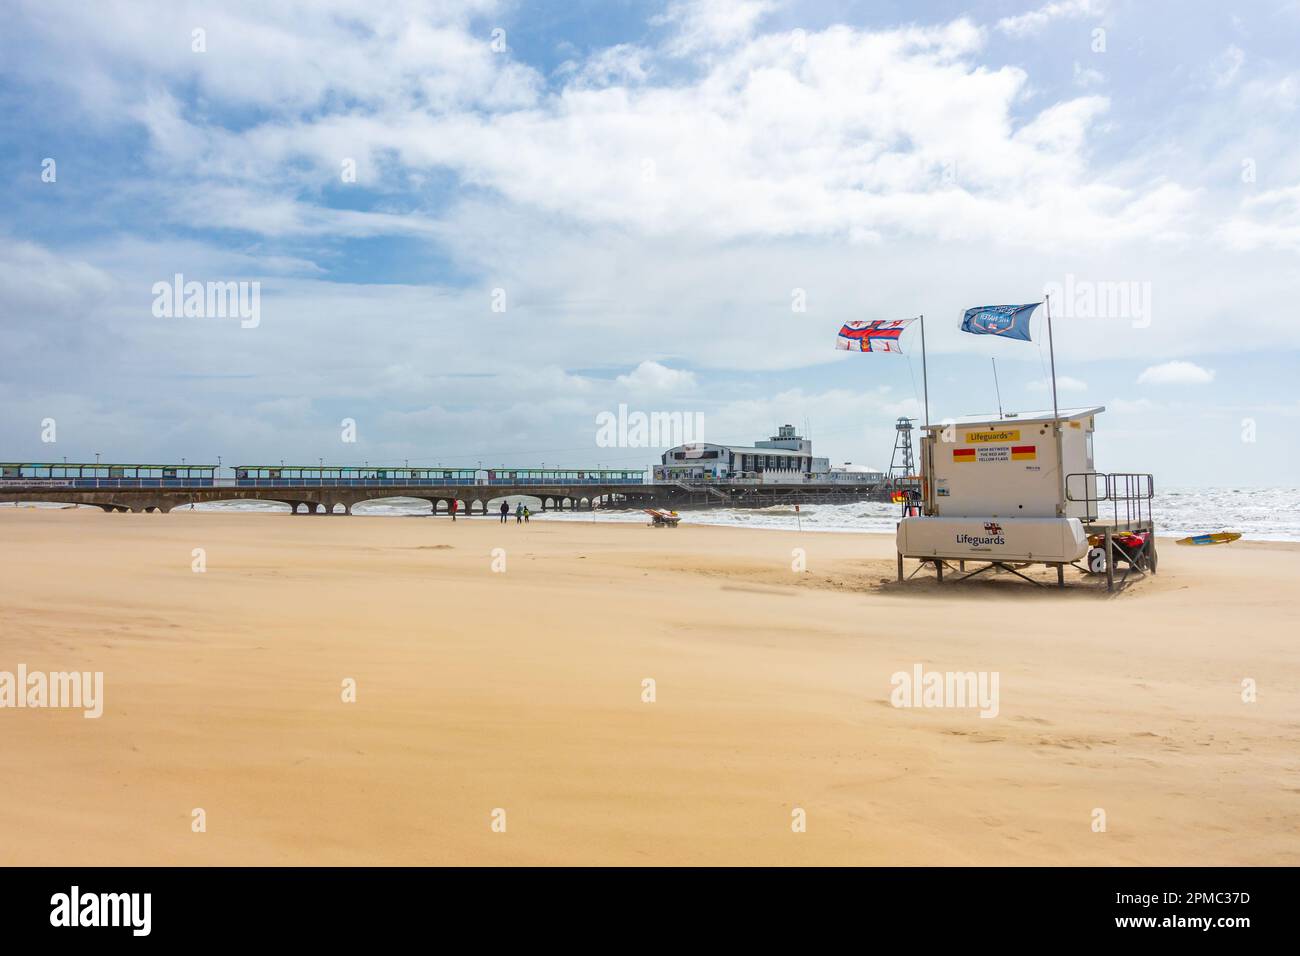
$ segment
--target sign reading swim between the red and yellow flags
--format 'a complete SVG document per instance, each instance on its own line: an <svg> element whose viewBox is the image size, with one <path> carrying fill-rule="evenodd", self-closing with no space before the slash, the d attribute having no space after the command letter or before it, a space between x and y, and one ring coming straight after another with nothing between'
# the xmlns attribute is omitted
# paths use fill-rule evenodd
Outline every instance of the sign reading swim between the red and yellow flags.
<svg viewBox="0 0 1300 956"><path fill-rule="evenodd" d="M997 446L983 446L967 448L954 448L952 454L954 462L1004 462L1010 460L1036 460L1036 446L1032 445L1014 446L1001 445Z"/></svg>

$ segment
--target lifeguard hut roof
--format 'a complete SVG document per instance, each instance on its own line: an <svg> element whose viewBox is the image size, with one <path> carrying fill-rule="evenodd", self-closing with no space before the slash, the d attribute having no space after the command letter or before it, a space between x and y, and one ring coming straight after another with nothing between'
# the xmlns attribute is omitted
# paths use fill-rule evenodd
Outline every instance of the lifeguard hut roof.
<svg viewBox="0 0 1300 956"><path fill-rule="evenodd" d="M923 430L940 431L953 424L960 426L966 425L1006 423L1015 424L1051 422L1055 418L1051 410L1014 413L1006 413L1002 415L971 415L923 426ZM1059 418L1063 421L1080 420L1085 419L1105 410L1104 405L1084 408L1060 409Z"/></svg>

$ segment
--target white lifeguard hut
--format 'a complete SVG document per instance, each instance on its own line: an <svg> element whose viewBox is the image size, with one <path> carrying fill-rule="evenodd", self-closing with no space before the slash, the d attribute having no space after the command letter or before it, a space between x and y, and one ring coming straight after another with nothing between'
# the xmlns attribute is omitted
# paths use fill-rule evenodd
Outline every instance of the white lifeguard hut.
<svg viewBox="0 0 1300 956"><path fill-rule="evenodd" d="M966 577L996 568L1018 574L1025 565L1044 564L1057 567L1057 584L1064 587L1064 568L1086 557L1092 540L1104 552L1108 586L1113 587L1117 559L1143 571L1155 569L1154 529L1150 516L1151 475L1097 473L1092 445L1096 418L1103 406L1052 412L976 416L923 426L919 499L908 502L897 529L898 575L902 582L905 557L931 565L942 583L944 567L955 561L963 573L967 562L984 563ZM1116 533L1142 542L1136 551L1114 543ZM1106 509L1109 502L1114 517L1098 514Z"/></svg>

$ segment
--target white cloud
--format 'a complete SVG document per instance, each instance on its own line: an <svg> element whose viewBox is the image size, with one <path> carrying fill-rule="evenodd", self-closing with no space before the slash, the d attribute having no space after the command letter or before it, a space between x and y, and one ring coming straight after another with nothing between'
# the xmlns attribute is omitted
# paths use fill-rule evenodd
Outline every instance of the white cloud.
<svg viewBox="0 0 1300 956"><path fill-rule="evenodd" d="M775 8L776 4L770 0L674 0L663 14L652 18L651 22L657 26L672 26L676 31L667 45L668 53L677 56L683 56L706 49L731 45L748 38L758 22Z"/></svg>
<svg viewBox="0 0 1300 956"><path fill-rule="evenodd" d="M618 376L616 380L619 385L635 391L668 392L675 392L694 388L696 383L694 374L690 371L673 369L651 360L642 361L631 373Z"/></svg>
<svg viewBox="0 0 1300 956"><path fill-rule="evenodd" d="M388 94L376 111L306 111L235 131L197 124L164 99L130 111L150 129L161 171L180 168L263 192L269 180L293 177L304 191L338 178L339 157L355 157L362 185L382 190L410 175L450 170L466 185L489 188L509 201L582 222L619 226L650 234L696 234L716 239L824 235L879 240L891 233L1020 245L1061 240L1056 221L1069 219L1071 241L1181 236L1193 193L1159 178L1106 181L1089 172L1088 148L1110 100L1098 95L1059 101L1023 117L1028 77L1016 67L989 68L976 62L984 31L967 20L869 33L838 26L807 36L808 53L796 53L784 34L753 37L716 53L695 82L650 85L654 52L623 44L562 69L558 93L484 111L451 99L443 110L430 110L423 98ZM283 193L221 225L268 233L410 231L419 224L411 220L295 210ZM493 77L486 75L474 96L484 97ZM338 95L354 95L340 79Z"/></svg>
<svg viewBox="0 0 1300 956"><path fill-rule="evenodd" d="M1154 172L1109 179L1090 170L1089 151L1110 104L1104 95L1064 99L1026 113L1029 81L1023 69L978 62L986 31L971 20L872 31L835 26L806 34L806 51L796 51L788 33L755 33L775 5L764 0L713 0L671 4L659 20L676 31L657 48L621 43L564 64L550 93L535 70L492 48L475 19L500 13L489 0L459 8L414 2L388 15L359 0L330 0L303 14L251 3L227 3L208 27L208 53L157 49L156 35L189 22L185 12L163 7L162 22L121 16L81 31L54 32L44 18L34 18L38 49L20 67L46 83L96 86L112 107L95 113L100 122L129 117L149 130L155 175L183 198L172 209L206 225L270 235L409 235L423 225L403 209L391 214L311 209L325 184L338 182L341 159L355 159L360 189L409 190L412 178L454 173L460 184L575 221L660 234L695 234L723 240L740 237L835 236L878 243L895 234L1017 245L1061 241L1060 221L1070 222L1070 241L1182 237L1194 193ZM697 53L699 74L655 81L661 58L680 54L684 46ZM1100 5L1071 0L1024 15L1034 22L1098 12ZM159 91L192 81L211 105L199 112ZM211 119L222 107L263 111L253 124L225 127ZM219 190L249 189L248 201L212 202ZM1093 70L1079 70L1080 85L1096 83ZM271 42L283 44L274 57L261 55ZM50 65L80 61L78 71Z"/></svg>
<svg viewBox="0 0 1300 956"><path fill-rule="evenodd" d="M1108 412L1114 412L1118 414L1139 414L1151 411L1159 407L1147 398L1129 399L1116 397L1106 402L1105 407Z"/></svg>
<svg viewBox="0 0 1300 956"><path fill-rule="evenodd" d="M1219 234L1232 248L1244 251L1267 247L1300 251L1300 184L1263 192L1240 201L1239 212L1221 227Z"/></svg>
<svg viewBox="0 0 1300 956"><path fill-rule="evenodd" d="M1104 11L1104 0L1054 0L1041 7L1023 14L1003 18L998 21L997 28L1006 34L1017 37L1031 36L1040 32L1051 22L1062 19L1075 19L1088 16L1100 16Z"/></svg>
<svg viewBox="0 0 1300 956"><path fill-rule="evenodd" d="M602 87L620 84L634 85L646 82L650 78L651 67L648 62L652 54L649 50L632 44L620 44L612 47L596 51L584 61L570 60L557 69L557 74L563 76L575 76L577 85L585 87Z"/></svg>
<svg viewBox="0 0 1300 956"><path fill-rule="evenodd" d="M1077 60L1073 65L1073 75L1075 84L1085 88L1100 84L1105 82L1105 76L1100 71L1082 66Z"/></svg>
<svg viewBox="0 0 1300 956"><path fill-rule="evenodd" d="M1243 85L1243 102L1254 110L1275 109L1285 111L1294 111L1300 103L1300 74L1292 73L1274 77L1252 80Z"/></svg>
<svg viewBox="0 0 1300 956"><path fill-rule="evenodd" d="M384 6L361 0L321 0L308 4L268 4L253 0L232 0L198 10L192 3L96 4L84 10L75 26L61 19L35 15L31 22L50 49L34 56L54 55L80 66L63 77L92 103L121 106L143 98L140 94L163 83L178 86L192 82L202 96L214 103L237 103L284 115L344 99L355 109L385 109L401 103L436 110L471 106L488 109L526 105L534 100L542 82L536 71L492 50L490 34L475 32L474 19L502 15L504 5L496 0L474 0L453 4L415 0ZM191 31L199 26L205 31L205 52L191 50Z"/></svg>
<svg viewBox="0 0 1300 956"><path fill-rule="evenodd" d="M1058 375L1056 381L1058 392L1083 392L1087 390L1087 383L1079 379L1064 375ZM1051 378L1032 381L1027 386L1030 390L1048 392L1051 387Z"/></svg>
<svg viewBox="0 0 1300 956"><path fill-rule="evenodd" d="M1215 85L1221 87L1229 86L1235 79L1245 60L1245 52L1235 45L1230 45L1217 57L1212 65Z"/></svg>
<svg viewBox="0 0 1300 956"><path fill-rule="evenodd" d="M1194 385L1207 384L1213 381L1215 374L1213 370L1206 369L1191 362L1183 361L1172 361L1149 367L1142 371L1137 379L1137 384L1162 385Z"/></svg>

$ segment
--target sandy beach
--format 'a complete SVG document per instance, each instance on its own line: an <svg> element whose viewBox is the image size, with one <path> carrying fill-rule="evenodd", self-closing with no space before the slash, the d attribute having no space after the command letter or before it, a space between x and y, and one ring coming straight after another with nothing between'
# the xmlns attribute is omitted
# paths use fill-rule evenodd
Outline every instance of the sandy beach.
<svg viewBox="0 0 1300 956"><path fill-rule="evenodd" d="M1220 548L1161 547L1161 573L1113 599L1080 588L1061 594L1002 580L938 589L926 582L895 588L892 537L684 526L674 531L604 522L466 520L182 512L162 515L0 508L0 670L103 671L103 717L52 709L0 709L0 864L1197 864L1300 864L1300 650L1296 642L1300 546L1243 542ZM997 672L999 711L891 706L891 675L921 665L928 670ZM1258 683L1258 701L1242 702L1245 678ZM206 832L192 831L194 809L204 810ZM794 811L806 813L806 832L792 832ZM342 700L346 680L356 681L356 702ZM1105 810L1106 831L1094 832L1095 809ZM492 828L496 809L505 810L505 833ZM791 570L803 548L807 571Z"/></svg>

